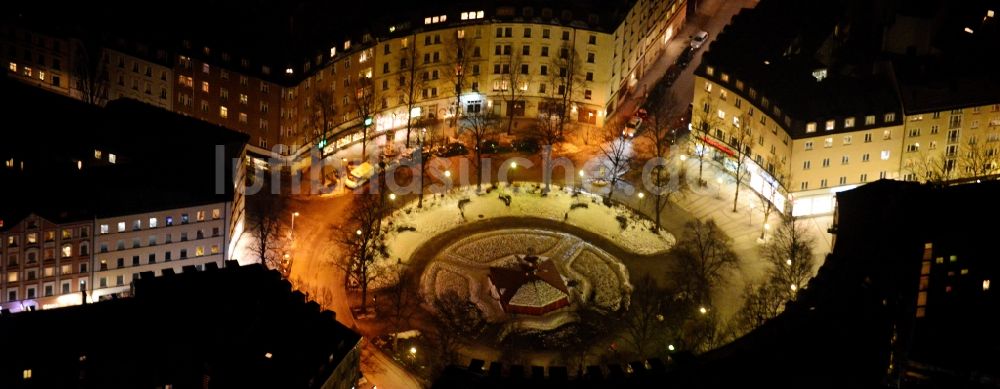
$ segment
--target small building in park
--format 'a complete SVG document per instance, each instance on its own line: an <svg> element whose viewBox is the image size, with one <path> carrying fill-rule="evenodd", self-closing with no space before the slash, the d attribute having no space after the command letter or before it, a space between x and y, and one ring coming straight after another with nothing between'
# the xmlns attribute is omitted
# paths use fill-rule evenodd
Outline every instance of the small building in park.
<svg viewBox="0 0 1000 389"><path fill-rule="evenodd" d="M499 302L504 311L510 314L543 315L569 305L568 290L565 282L556 267L553 261L531 255L523 255L518 257L519 261L516 268L491 267L489 277L491 293Z"/></svg>

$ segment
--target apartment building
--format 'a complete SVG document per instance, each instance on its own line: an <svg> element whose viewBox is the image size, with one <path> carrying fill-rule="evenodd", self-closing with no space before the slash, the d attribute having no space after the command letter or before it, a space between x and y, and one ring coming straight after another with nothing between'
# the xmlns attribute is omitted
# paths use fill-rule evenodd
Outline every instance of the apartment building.
<svg viewBox="0 0 1000 389"><path fill-rule="evenodd" d="M81 292L86 290L90 276L91 236L92 220L80 215L43 217L36 214L28 214L18 222L0 226L0 263L2 263L4 276L0 281L2 293L3 309L23 310L22 301L41 308L81 303L82 297Z"/></svg>
<svg viewBox="0 0 1000 389"><path fill-rule="evenodd" d="M106 67L109 74L108 86L109 92L109 99L128 98L137 100L154 106L173 111L174 107L174 73L171 64L174 56L163 47L152 47L147 43L137 43L121 38L117 38L105 48L108 63Z"/></svg>
<svg viewBox="0 0 1000 389"><path fill-rule="evenodd" d="M250 135L250 153L259 156L298 155L325 136L333 149L361 141L362 111L372 118L373 134L402 129L416 121L440 132L433 136L453 136L456 128L452 117L485 109L523 121L556 111L579 125L600 126L606 116L674 36L685 20L686 1L639 0L617 3L591 1L557 4L527 2L519 5L490 1L460 5L408 6L391 16L329 26L317 20L316 13L335 12L325 8L306 16L303 10L275 3L275 8L296 14L298 19L266 14L265 4L246 8L253 15L236 21L224 5L218 5L219 16L207 8L193 28L174 37L174 46L156 50L150 42L124 45L120 40L107 42L109 97L131 97ZM215 35L231 23L251 44ZM336 12L372 15L371 6L350 5ZM246 23L270 27L256 35L236 27ZM413 90L400 84L412 70L420 87ZM17 41L19 33L11 33L5 41ZM359 110L359 98L371 107ZM168 86L162 85L163 76L172 77ZM16 25L31 25L22 19L15 19ZM415 60L403 61L405 56L416 53Z"/></svg>
<svg viewBox="0 0 1000 389"><path fill-rule="evenodd" d="M5 61L4 65L8 77L52 92L81 99L81 94L72 70L74 65L74 54L80 42L57 31L37 28L29 29L14 25L5 25L2 29L2 45Z"/></svg>
<svg viewBox="0 0 1000 389"><path fill-rule="evenodd" d="M18 190L0 192L0 291L0 308L15 311L71 305L126 293L139 272L159 274L182 271L185 266L202 267L231 259L244 229L244 185L246 166L245 136L130 99L118 99L101 108L7 80L0 82L0 102L12 110L9 120L27 128L0 145L0 182ZM176 134L177 138L163 138L164 133ZM184 153L184 158L176 158L178 152Z"/></svg>
<svg viewBox="0 0 1000 389"><path fill-rule="evenodd" d="M940 66L940 58L896 57L880 48L850 47L861 41L849 31L865 31L867 21L847 15L835 16L836 5L769 0L741 12L704 54L702 64L695 72L692 127L698 143L693 152L707 152L735 172L737 158L744 158L750 178L748 186L767 197L775 192L773 203L786 212L786 199L793 215L801 216L833 213L836 193L882 178L939 182L970 177L988 177L997 174L996 148L1000 129L1000 93L984 85L997 85L997 80L965 61L977 62L974 56ZM778 26L774 21L787 19L799 14L802 25ZM855 50L850 58L837 57L833 47ZM954 42L960 48L968 37L959 36Z"/></svg>

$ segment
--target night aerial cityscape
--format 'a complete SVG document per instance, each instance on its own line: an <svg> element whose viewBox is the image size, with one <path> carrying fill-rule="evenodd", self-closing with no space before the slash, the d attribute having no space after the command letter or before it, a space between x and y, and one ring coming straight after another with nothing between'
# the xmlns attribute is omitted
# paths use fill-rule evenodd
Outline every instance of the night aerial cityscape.
<svg viewBox="0 0 1000 389"><path fill-rule="evenodd" d="M356 2L336 0L177 0L171 3L107 1L9 2L0 13L0 113L0 388L320 388L324 389L493 388L1000 388L1000 284L1000 251L990 243L1000 235L1000 57L1000 0L457 0Z"/></svg>

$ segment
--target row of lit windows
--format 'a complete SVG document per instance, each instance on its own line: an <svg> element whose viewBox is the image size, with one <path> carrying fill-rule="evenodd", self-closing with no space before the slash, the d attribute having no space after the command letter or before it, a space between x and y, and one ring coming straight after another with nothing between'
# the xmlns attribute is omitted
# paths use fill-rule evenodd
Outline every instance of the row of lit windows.
<svg viewBox="0 0 1000 389"><path fill-rule="evenodd" d="M39 234L36 232L31 232L26 234L26 240L28 244L37 244L39 241ZM61 230L61 239L70 239L74 238L74 229L70 228L65 228ZM7 236L7 245L10 247L16 247L19 243L19 239L17 235L12 234ZM54 230L44 231L44 242L53 242L56 238L56 231ZM77 237L85 237L89 236L89 227L81 227Z"/></svg>
<svg viewBox="0 0 1000 389"><path fill-rule="evenodd" d="M49 80L53 86L60 87L61 85L61 77L57 75L51 75L45 71L40 70L36 72L33 68L26 66L19 67L17 63L13 62L9 62L8 68L10 72L32 78L36 78L41 81ZM20 73L18 73L18 68L22 69Z"/></svg>
<svg viewBox="0 0 1000 389"><path fill-rule="evenodd" d="M158 240L156 235L150 235L147 241L148 242L147 246L154 246L158 244ZM105 242L101 242L99 245L99 253L105 253L109 251L109 245ZM133 238L132 242L131 249L141 248L142 241L138 238ZM125 240L117 240L116 250L126 250ZM203 239L206 237L205 230L196 230L195 239ZM187 232L180 232L180 241L184 242L189 240L189 236ZM168 244L173 243L173 235L168 233L165 237L164 244ZM217 227L212 228L212 233L211 237L216 237L220 236L220 228Z"/></svg>
<svg viewBox="0 0 1000 389"><path fill-rule="evenodd" d="M152 229L160 227L159 219L155 217L148 218L147 228ZM131 224L131 231L138 231L142 229L142 220L136 219ZM196 212L196 221L201 222L206 220L206 211L201 210ZM212 220L217 220L221 218L221 210L216 208L211 210L211 216ZM122 221L117 223L117 232L121 233L126 231L126 222ZM108 224L100 224L100 234L106 234L110 233L110 228ZM182 213L180 220L180 224L188 224L190 220L188 213ZM165 226L174 226L174 219L171 215L164 218Z"/></svg>
<svg viewBox="0 0 1000 389"><path fill-rule="evenodd" d="M847 176L840 176L836 184L840 186L847 185L850 183ZM869 182L869 177L867 173L861 173L857 182L863 184ZM822 189L830 187L830 181L827 179L821 179L819 182L819 188ZM800 181L800 190L805 191L810 189L810 181ZM879 174L879 179L884 179L888 177L888 173L885 171L881 171Z"/></svg>
<svg viewBox="0 0 1000 389"><path fill-rule="evenodd" d="M196 246L194 256L199 257L206 255L206 246ZM208 251L209 255L220 254L220 246L216 244L208 247ZM157 257L156 253L148 253L146 264L153 264L157 263ZM102 259L99 264L98 271L106 271L110 269L107 260ZM121 257L116 260L114 269L118 269L126 267L125 259ZM131 259L131 266L141 266L139 255L133 255ZM188 249L180 249L178 253L181 260L189 258ZM163 261L169 262L174 259L172 251L165 251Z"/></svg>
<svg viewBox="0 0 1000 389"><path fill-rule="evenodd" d="M888 160L890 156L890 150L883 150L881 153L881 160ZM831 163L831 158L823 158L821 165L824 168L830 167ZM848 165L850 161L849 155L843 155L841 159L841 165ZM807 160L803 162L803 170L811 170L811 160ZM863 162L870 162L870 153L863 153L861 160Z"/></svg>

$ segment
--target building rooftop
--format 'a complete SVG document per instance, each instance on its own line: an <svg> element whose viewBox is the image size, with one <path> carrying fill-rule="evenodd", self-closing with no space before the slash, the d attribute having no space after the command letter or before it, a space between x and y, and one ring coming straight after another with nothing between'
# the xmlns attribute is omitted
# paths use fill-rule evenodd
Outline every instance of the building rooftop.
<svg viewBox="0 0 1000 389"><path fill-rule="evenodd" d="M844 5L845 1L819 1L763 0L755 8L742 10L723 31L703 55L703 64L696 72L705 77L707 65L715 67L717 72L730 74L732 84L737 80L744 82L747 89L752 88L793 119L804 122L852 116L877 115L899 111L890 76L879 70L877 52L859 42L860 38L848 33L850 11ZM792 125L793 136L804 132L804 124Z"/></svg>
<svg viewBox="0 0 1000 389"><path fill-rule="evenodd" d="M361 336L338 323L330 311L320 312L316 303L308 302L275 272L258 265L239 267L231 264L224 269L208 269L139 280L134 283L134 297L65 308L0 315L0 332L18 335L6 337L0 365L0 386L5 388L38 387L151 388L171 385L176 388L211 386L221 388L319 388L332 371L358 344ZM30 370L31 379L24 380L25 371Z"/></svg>
<svg viewBox="0 0 1000 389"><path fill-rule="evenodd" d="M289 86L295 85L313 72L302 69L307 61L313 69L329 61L330 48L336 47L338 53L351 52L343 47L345 41L352 40L352 50L358 47L367 34L373 42L402 34L434 29L457 24L477 24L487 20L510 21L527 21L612 32L625 17L634 0L482 0L473 2L454 0L423 2L396 0L377 2L350 2L326 0L263 0L252 2L236 0L180 0L169 5L170 11L150 13L136 7L124 7L113 2L81 5L77 2L67 2L67 7L51 6L43 9L22 4L11 4L14 8L7 16L7 21L58 36L77 36L86 32L113 42L111 47L137 55L137 50L128 50L133 44L117 44L119 39L150 44L152 50L159 48L195 57L213 64ZM484 20L460 21L460 12L481 11L485 14ZM424 17L449 14L447 23L424 25ZM551 9L551 16L543 17L543 9ZM261 69L264 65L270 69L266 75ZM290 75L285 72L286 67L294 70ZM166 62L155 58L148 58L156 62ZM245 58L249 66L242 66Z"/></svg>
<svg viewBox="0 0 1000 389"><path fill-rule="evenodd" d="M0 102L7 111L4 138L0 145L0 179L9 190L0 191L0 219L15 221L32 212L53 221L112 216L198 205L232 200L232 163L219 163L239 157L247 140L245 135L135 101L124 99L113 101L103 108L4 79L0 79Z"/></svg>

